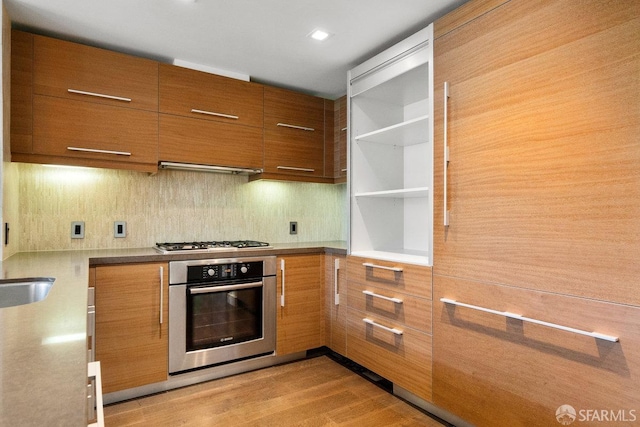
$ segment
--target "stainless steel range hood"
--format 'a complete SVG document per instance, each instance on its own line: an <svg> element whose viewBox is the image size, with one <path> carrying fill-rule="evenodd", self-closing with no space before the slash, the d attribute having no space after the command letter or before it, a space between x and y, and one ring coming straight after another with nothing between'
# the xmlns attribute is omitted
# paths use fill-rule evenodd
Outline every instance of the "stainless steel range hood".
<svg viewBox="0 0 640 427"><path fill-rule="evenodd" d="M192 171L197 171L214 173L218 173L252 175L258 174L264 171L260 169L243 168L220 166L215 166L198 164L167 162L159 162L159 169L170 169Z"/></svg>

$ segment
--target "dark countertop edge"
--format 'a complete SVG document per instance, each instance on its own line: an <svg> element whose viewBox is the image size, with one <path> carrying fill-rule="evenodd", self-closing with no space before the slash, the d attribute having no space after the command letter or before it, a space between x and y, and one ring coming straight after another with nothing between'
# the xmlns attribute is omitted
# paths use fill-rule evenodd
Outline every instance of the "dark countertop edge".
<svg viewBox="0 0 640 427"><path fill-rule="evenodd" d="M230 258L264 256L274 256L319 253L342 255L347 255L346 242L342 241L333 241L329 242L317 242L273 244L271 249L247 249L231 251L219 251L200 253L162 254L151 248L135 249L108 250L94 256L89 256L89 266L115 264L158 262L164 262L184 260L219 258Z"/></svg>

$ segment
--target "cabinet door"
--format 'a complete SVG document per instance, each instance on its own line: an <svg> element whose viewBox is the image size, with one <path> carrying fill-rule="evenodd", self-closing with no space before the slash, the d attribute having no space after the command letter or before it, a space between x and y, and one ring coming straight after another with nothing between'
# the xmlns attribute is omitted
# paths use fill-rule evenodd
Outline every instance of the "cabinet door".
<svg viewBox="0 0 640 427"><path fill-rule="evenodd" d="M335 142L334 149L334 177L336 177L336 182L346 182L347 178L347 114L347 97L346 95L336 100L334 138Z"/></svg>
<svg viewBox="0 0 640 427"><path fill-rule="evenodd" d="M135 164L153 170L157 170L157 155L158 115L153 112L122 108L79 101L36 95L34 99L34 136L33 145L34 153L54 158L87 159L89 166L135 168Z"/></svg>
<svg viewBox="0 0 640 427"><path fill-rule="evenodd" d="M227 123L263 128L263 87L258 84L225 77L165 64L159 64L160 97L159 112Z"/></svg>
<svg viewBox="0 0 640 427"><path fill-rule="evenodd" d="M232 124L165 114L159 114L159 131L158 154L160 161L165 161L222 166L261 169L263 164L263 133L261 128L246 126L236 126Z"/></svg>
<svg viewBox="0 0 640 427"><path fill-rule="evenodd" d="M324 282L323 269L323 255L296 255L279 258L277 260L279 268L277 272L278 294L277 341L276 353L281 355L303 351L324 345L324 329L323 286Z"/></svg>
<svg viewBox="0 0 640 427"><path fill-rule="evenodd" d="M32 127L33 113L32 109L33 59L33 35L12 29L11 34L11 121L10 125L11 133L11 153L32 153Z"/></svg>
<svg viewBox="0 0 640 427"><path fill-rule="evenodd" d="M637 139L640 132L640 55L640 3L633 1L610 2L561 0L557 1L510 1L435 40L435 152L434 273L630 304L640 305L637 280L640 275L640 220L640 151ZM449 84L446 128L448 140L444 142L444 82ZM446 187L443 173L445 142L449 151ZM450 222L449 228L443 225L445 193Z"/></svg>
<svg viewBox="0 0 640 427"><path fill-rule="evenodd" d="M34 80L33 85L35 94L59 97L75 100L84 100L97 103L154 111L158 111L158 62L83 45L36 35L34 39Z"/></svg>
<svg viewBox="0 0 640 427"><path fill-rule="evenodd" d="M640 308L499 285L490 285L454 278L434 276L434 305L433 388L435 404L477 426L505 427L558 426L557 412L562 405L570 405L575 411L575 425L607 425L605 416L617 426L638 424L640 357ZM509 313L566 327L618 337L620 342L613 342L504 316ZM441 302L441 298L496 311L492 313Z"/></svg>
<svg viewBox="0 0 640 427"><path fill-rule="evenodd" d="M266 173L271 173L322 177L324 173L324 99L277 88L265 87L264 98L265 156L264 165Z"/></svg>
<svg viewBox="0 0 640 427"><path fill-rule="evenodd" d="M346 357L346 335L347 313L347 269L346 256L338 255L327 255L325 267L326 290L327 298L325 299L327 306L326 312L328 317L327 328L327 345L334 351Z"/></svg>
<svg viewBox="0 0 640 427"><path fill-rule="evenodd" d="M168 370L168 263L151 263L110 266L97 266L95 270L96 360L101 361L103 392L107 393L167 380Z"/></svg>

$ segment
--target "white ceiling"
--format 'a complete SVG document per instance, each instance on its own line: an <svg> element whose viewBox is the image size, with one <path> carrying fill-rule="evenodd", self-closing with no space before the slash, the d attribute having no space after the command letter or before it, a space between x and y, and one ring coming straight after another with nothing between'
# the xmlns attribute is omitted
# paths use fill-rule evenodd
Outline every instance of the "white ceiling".
<svg viewBox="0 0 640 427"><path fill-rule="evenodd" d="M176 59L251 76L251 80L302 91L327 98L334 99L346 93L347 70L419 30L468 0L186 0L3 0L14 27L48 35L168 62ZM334 35L323 42L318 42L306 36L318 27Z"/></svg>

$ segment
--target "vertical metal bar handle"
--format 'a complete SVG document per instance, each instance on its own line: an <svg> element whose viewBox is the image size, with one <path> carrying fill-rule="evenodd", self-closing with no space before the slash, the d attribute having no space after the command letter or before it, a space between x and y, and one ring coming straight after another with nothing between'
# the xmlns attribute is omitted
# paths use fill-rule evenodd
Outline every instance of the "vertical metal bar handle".
<svg viewBox="0 0 640 427"><path fill-rule="evenodd" d="M334 262L334 304L339 306L340 302L340 297L338 283L340 265L340 261L337 257Z"/></svg>
<svg viewBox="0 0 640 427"><path fill-rule="evenodd" d="M281 307L285 307L285 260L281 258L281 267L280 265L281 273L281 294L280 303Z"/></svg>
<svg viewBox="0 0 640 427"><path fill-rule="evenodd" d="M164 268L161 266L159 267L160 281L160 299L159 320L159 324L163 325L163 300L164 276L163 272Z"/></svg>
<svg viewBox="0 0 640 427"><path fill-rule="evenodd" d="M444 147L444 164L443 175L444 179L443 206L443 224L445 227L449 227L449 213L447 203L447 171L449 160L448 133L447 135L448 119L448 109L449 87L449 83L444 81L444 127L443 131Z"/></svg>

